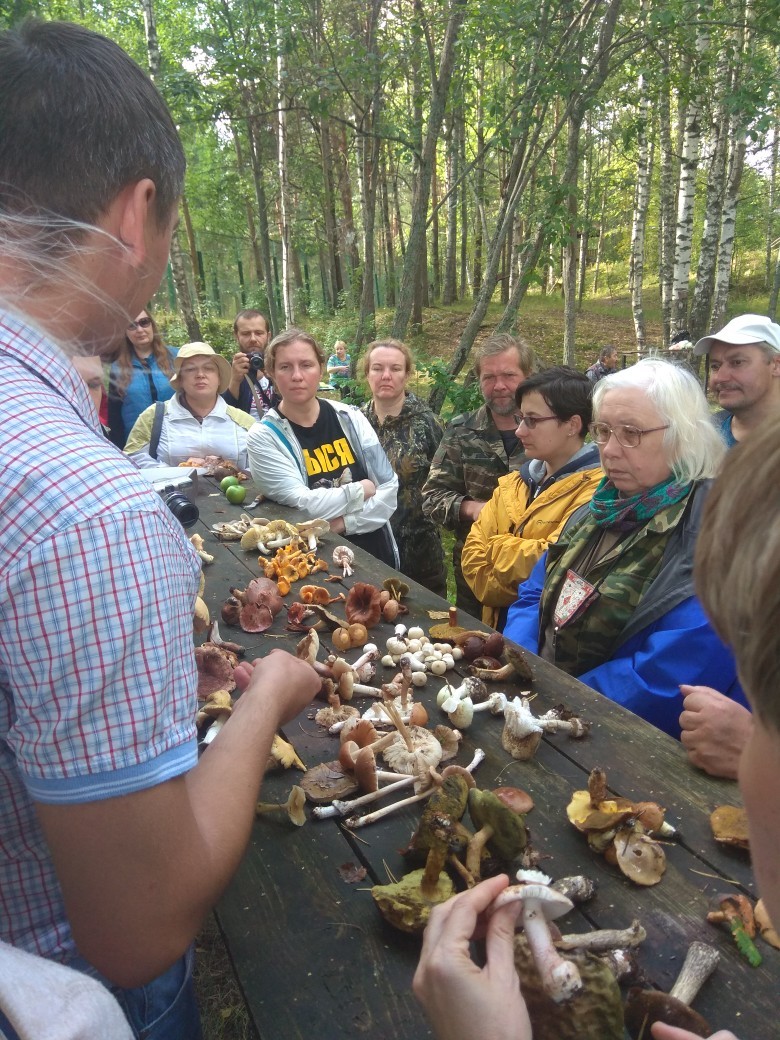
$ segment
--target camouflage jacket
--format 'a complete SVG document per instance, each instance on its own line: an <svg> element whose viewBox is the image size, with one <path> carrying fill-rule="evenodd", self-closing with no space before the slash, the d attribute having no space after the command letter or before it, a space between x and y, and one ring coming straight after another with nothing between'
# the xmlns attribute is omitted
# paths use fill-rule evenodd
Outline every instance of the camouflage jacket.
<svg viewBox="0 0 780 1040"><path fill-rule="evenodd" d="M471 413L457 416L448 425L431 464L430 473L422 492L422 511L430 520L455 531L458 542L463 543L471 525L459 519L460 505L464 498L486 501L490 500L500 477L511 471L518 471L526 458L519 441L508 459L501 436L486 405Z"/></svg>
<svg viewBox="0 0 780 1040"><path fill-rule="evenodd" d="M440 423L428 405L411 393L407 394L399 416L389 416L380 424L372 400L362 406L362 410L375 432L399 480L397 507L390 521L399 549L401 571L440 594L447 595L443 551L437 525L422 514L421 493L443 433Z"/></svg>

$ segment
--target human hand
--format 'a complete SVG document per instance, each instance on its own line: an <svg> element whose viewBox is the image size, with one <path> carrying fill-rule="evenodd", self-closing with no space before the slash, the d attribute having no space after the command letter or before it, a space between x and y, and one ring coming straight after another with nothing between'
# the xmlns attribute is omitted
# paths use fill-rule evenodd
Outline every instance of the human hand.
<svg viewBox="0 0 780 1040"><path fill-rule="evenodd" d="M479 500L469 499L462 499L459 509L459 519L462 521L468 521L472 523L476 520L487 502Z"/></svg>
<svg viewBox="0 0 780 1040"><path fill-rule="evenodd" d="M515 901L500 909L487 920L483 914L495 898L508 884L507 875L489 879L434 908L424 934L421 956L413 981L414 994L423 1006L436 1035L441 1040L471 1040L480 1035L496 1040L531 1040L531 1028L514 961L514 928L522 903ZM482 969L471 958L469 943L472 938L483 936L485 940L486 962Z"/></svg>
<svg viewBox="0 0 780 1040"><path fill-rule="evenodd" d="M233 357L231 364L232 372L233 376L241 379L248 374L250 365L249 356L242 351L237 351Z"/></svg>
<svg viewBox="0 0 780 1040"><path fill-rule="evenodd" d="M712 775L733 779L737 778L739 758L752 730L752 716L749 710L740 704L709 687L682 684L680 689L684 697L683 710L680 716L681 741L688 753L690 763Z"/></svg>
<svg viewBox="0 0 780 1040"><path fill-rule="evenodd" d="M359 482L363 488L364 494L364 501L370 500L376 493L376 486L371 480L365 479Z"/></svg>
<svg viewBox="0 0 780 1040"><path fill-rule="evenodd" d="M343 516L339 516L328 521L330 529L333 533L342 534L345 532L345 524Z"/></svg>
<svg viewBox="0 0 780 1040"><path fill-rule="evenodd" d="M282 650L274 649L266 656L250 662L242 661L234 670L234 677L237 685L245 697L262 697L272 702L279 714L278 725L290 721L315 697L321 686L321 678L309 664ZM234 712L240 710L244 696L236 701Z"/></svg>
<svg viewBox="0 0 780 1040"><path fill-rule="evenodd" d="M651 1033L654 1040L697 1040L698 1035L681 1028L672 1026L664 1023L656 1022L651 1028ZM720 1031L711 1035L709 1040L737 1040L737 1037L732 1033L728 1031Z"/></svg>

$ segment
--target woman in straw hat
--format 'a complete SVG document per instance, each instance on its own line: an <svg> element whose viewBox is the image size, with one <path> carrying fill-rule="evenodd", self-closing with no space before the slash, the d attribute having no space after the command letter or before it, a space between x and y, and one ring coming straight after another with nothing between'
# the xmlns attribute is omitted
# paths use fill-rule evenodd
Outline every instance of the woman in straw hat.
<svg viewBox="0 0 780 1040"><path fill-rule="evenodd" d="M174 360L174 374L169 381L176 394L169 401L150 406L140 415L128 438L125 451L142 468L154 465L176 465L190 458L221 457L233 463L240 469L247 469L246 433L255 421L240 409L227 405L220 395L226 390L231 378L231 365L208 344L195 342L183 346Z"/></svg>

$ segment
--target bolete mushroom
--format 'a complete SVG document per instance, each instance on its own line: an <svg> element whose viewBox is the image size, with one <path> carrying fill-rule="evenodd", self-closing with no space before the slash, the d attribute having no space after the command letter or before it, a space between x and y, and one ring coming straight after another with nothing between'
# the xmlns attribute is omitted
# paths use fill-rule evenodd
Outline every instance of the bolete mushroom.
<svg viewBox="0 0 780 1040"><path fill-rule="evenodd" d="M649 1037L652 1024L658 1021L687 1030L697 1036L710 1037L711 1029L706 1020L689 1006L718 964L719 954L717 950L701 942L693 942L689 948L680 973L669 994L654 990L649 990L632 987L629 991L625 1006L625 1025L633 1040Z"/></svg>
<svg viewBox="0 0 780 1040"><path fill-rule="evenodd" d="M522 815L516 812L490 791L475 788L469 792L468 801L469 813L476 830L469 842L466 859L466 868L473 878L479 879L482 853L485 846L489 844L491 849L504 864L509 863L524 850L527 843L527 833Z"/></svg>
<svg viewBox="0 0 780 1040"><path fill-rule="evenodd" d="M739 951L752 967L758 967L762 962L762 958L753 941L755 934L755 919L752 905L747 897L740 893L728 893L715 896L713 909L707 914L707 921L714 924L726 924Z"/></svg>

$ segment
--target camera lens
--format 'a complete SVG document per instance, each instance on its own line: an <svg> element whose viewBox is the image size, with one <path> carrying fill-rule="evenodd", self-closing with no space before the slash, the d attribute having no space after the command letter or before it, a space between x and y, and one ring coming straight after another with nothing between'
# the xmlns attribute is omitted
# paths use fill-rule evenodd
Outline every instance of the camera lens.
<svg viewBox="0 0 780 1040"><path fill-rule="evenodd" d="M264 356L259 353L254 353L249 356L250 367L252 371L256 372L259 371L264 370Z"/></svg>
<svg viewBox="0 0 780 1040"><path fill-rule="evenodd" d="M194 525L199 517L199 508L173 486L165 488L159 492L162 499L172 514L182 525L186 529Z"/></svg>

